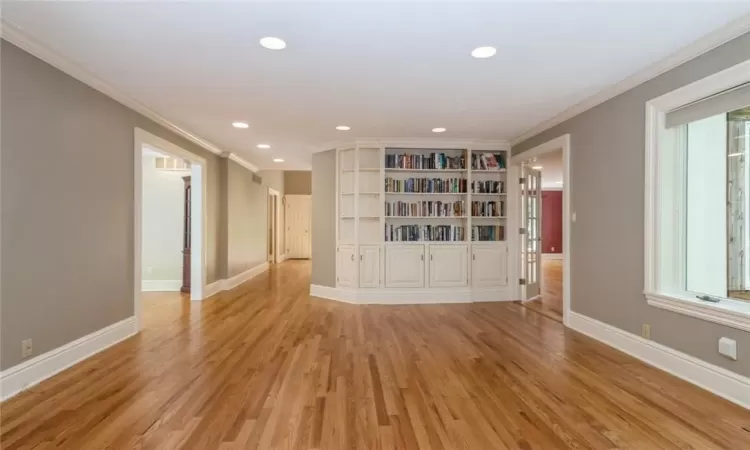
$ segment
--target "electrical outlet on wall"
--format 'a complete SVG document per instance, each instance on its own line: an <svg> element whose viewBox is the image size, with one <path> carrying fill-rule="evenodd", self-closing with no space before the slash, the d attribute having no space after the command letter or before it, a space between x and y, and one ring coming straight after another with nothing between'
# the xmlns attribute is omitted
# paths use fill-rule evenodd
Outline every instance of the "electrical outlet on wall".
<svg viewBox="0 0 750 450"><path fill-rule="evenodd" d="M642 337L650 340L651 336L651 328L649 324L643 324L642 327Z"/></svg>
<svg viewBox="0 0 750 450"><path fill-rule="evenodd" d="M21 346L21 354L22 358L27 358L31 356L33 352L33 344L32 339L27 339L22 341Z"/></svg>
<svg viewBox="0 0 750 450"><path fill-rule="evenodd" d="M554 252L555 251L555 247L551 247L551 251Z"/></svg>

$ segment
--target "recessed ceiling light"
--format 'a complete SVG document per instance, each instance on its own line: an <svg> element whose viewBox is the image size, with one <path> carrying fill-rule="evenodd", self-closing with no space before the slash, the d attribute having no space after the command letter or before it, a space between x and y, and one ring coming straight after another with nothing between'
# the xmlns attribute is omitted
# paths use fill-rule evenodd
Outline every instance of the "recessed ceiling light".
<svg viewBox="0 0 750 450"><path fill-rule="evenodd" d="M446 131L446 128L439 127L437 128L433 128L432 131L436 133L441 133Z"/></svg>
<svg viewBox="0 0 750 450"><path fill-rule="evenodd" d="M285 41L279 38L273 37L265 37L260 40L260 44L265 48L273 50L278 50L285 49L286 45Z"/></svg>
<svg viewBox="0 0 750 450"><path fill-rule="evenodd" d="M544 167L542 166L536 165L538 166L532 166L532 169L536 170L540 170Z"/></svg>
<svg viewBox="0 0 750 450"><path fill-rule="evenodd" d="M558 181L555 183L559 184L563 184L563 182L562 181Z"/></svg>
<svg viewBox="0 0 750 450"><path fill-rule="evenodd" d="M244 129L249 128L249 127L248 123L236 121L238 122L233 122L232 125L233 127L238 128Z"/></svg>
<svg viewBox="0 0 750 450"><path fill-rule="evenodd" d="M349 126L341 125L337 126L336 125L336 130L343 131L347 131L351 129Z"/></svg>
<svg viewBox="0 0 750 450"><path fill-rule="evenodd" d="M495 55L497 51L496 48L489 46L479 47L473 50L471 54L473 57L482 59L485 58L489 58Z"/></svg>
<svg viewBox="0 0 750 450"><path fill-rule="evenodd" d="M257 148L262 149L269 149L270 147L270 145L268 144L259 144L258 143Z"/></svg>
<svg viewBox="0 0 750 450"><path fill-rule="evenodd" d="M276 158L272 160L274 161L272 162L280 163L284 162L284 159Z"/></svg>

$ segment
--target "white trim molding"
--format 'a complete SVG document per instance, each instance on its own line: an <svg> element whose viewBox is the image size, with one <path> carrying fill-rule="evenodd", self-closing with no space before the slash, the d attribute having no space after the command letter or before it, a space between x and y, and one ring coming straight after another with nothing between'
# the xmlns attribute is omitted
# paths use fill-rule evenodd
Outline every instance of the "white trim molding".
<svg viewBox="0 0 750 450"><path fill-rule="evenodd" d="M717 304L697 300L685 292L684 267L684 242L680 226L675 234L670 229L669 238L661 237L660 222L666 216L677 217L676 222L682 223L680 217L684 208L679 205L669 204L661 197L665 189L671 189L671 197L683 198L675 181L665 180L663 170L674 166L668 159L671 140L666 125L666 114L676 109L746 83L750 83L750 59L646 102L645 144L644 235L644 294L649 305L693 317L743 330L750 331L750 303L724 298ZM658 251L671 241L666 239L675 239L671 246L675 251ZM661 214L662 207L671 214Z"/></svg>
<svg viewBox="0 0 750 450"><path fill-rule="evenodd" d="M644 338L609 325L579 313L571 312L569 326L573 329L686 381L745 408L750 410L750 378L741 375Z"/></svg>
<svg viewBox="0 0 750 450"><path fill-rule="evenodd" d="M137 330L135 317L133 316L99 330L5 370L0 373L0 397L3 401L17 394L98 353L136 334Z"/></svg>
<svg viewBox="0 0 750 450"><path fill-rule="evenodd" d="M0 34L2 38L76 79L132 110L144 116L174 133L184 138L206 150L217 155L223 156L227 153L206 139L202 138L169 120L149 107L137 100L57 52L3 17L0 21ZM259 168L233 153L230 153L235 161L252 172L258 172Z"/></svg>
<svg viewBox="0 0 750 450"><path fill-rule="evenodd" d="M746 14L715 31L702 37L668 57L652 65L637 73L630 76L571 107L554 117L533 127L510 141L514 146L588 110L631 89L691 60L721 45L750 31L750 14Z"/></svg>
<svg viewBox="0 0 750 450"><path fill-rule="evenodd" d="M452 289L448 288L428 289L421 288L407 289L355 289L339 287L340 288L310 284L310 296L354 304L377 304L388 305L411 304L441 304L487 302L501 302L517 300L514 290L506 286L494 288L458 288Z"/></svg>
<svg viewBox="0 0 750 450"><path fill-rule="evenodd" d="M180 291L182 284L182 280L142 280L142 286L141 290L144 292L171 292Z"/></svg>
<svg viewBox="0 0 750 450"><path fill-rule="evenodd" d="M257 265L252 268L245 271L222 281L221 290L223 291L230 290L251 279L261 274L269 269L269 262L264 262Z"/></svg>
<svg viewBox="0 0 750 450"><path fill-rule="evenodd" d="M729 299L724 299L719 303L712 303L690 298L680 298L673 296L662 295L650 293L645 293L649 305L659 308L705 320L745 331L750 331L750 303L742 301Z"/></svg>

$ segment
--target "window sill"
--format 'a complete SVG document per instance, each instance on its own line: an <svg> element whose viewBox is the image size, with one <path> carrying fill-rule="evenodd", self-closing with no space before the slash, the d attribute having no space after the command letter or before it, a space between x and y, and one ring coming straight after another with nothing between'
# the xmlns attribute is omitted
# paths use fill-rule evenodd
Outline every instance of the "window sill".
<svg viewBox="0 0 750 450"><path fill-rule="evenodd" d="M648 304L655 307L671 311L738 329L746 331L750 331L750 302L741 301L729 299L723 300L719 303L710 303L695 299L670 295L651 293L645 293Z"/></svg>

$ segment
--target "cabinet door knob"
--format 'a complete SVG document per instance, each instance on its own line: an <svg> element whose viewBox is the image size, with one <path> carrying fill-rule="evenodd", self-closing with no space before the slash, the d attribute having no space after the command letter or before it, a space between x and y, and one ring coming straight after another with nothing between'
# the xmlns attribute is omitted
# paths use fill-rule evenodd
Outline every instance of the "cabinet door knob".
<svg viewBox="0 0 750 450"><path fill-rule="evenodd" d="M354 261L354 256L352 253L351 258L351 260Z"/></svg>

